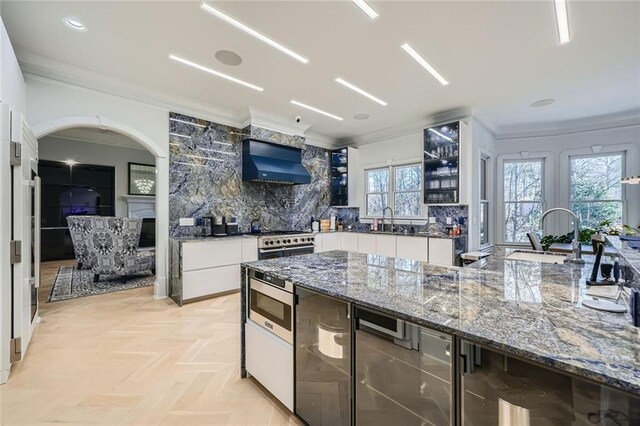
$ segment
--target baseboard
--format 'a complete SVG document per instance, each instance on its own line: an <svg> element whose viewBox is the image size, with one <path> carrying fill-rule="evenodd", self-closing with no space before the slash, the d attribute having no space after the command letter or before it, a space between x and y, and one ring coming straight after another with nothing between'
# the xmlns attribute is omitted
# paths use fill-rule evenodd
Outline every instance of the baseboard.
<svg viewBox="0 0 640 426"><path fill-rule="evenodd" d="M0 373L0 385L5 384L7 383L10 372L10 370L1 370Z"/></svg>

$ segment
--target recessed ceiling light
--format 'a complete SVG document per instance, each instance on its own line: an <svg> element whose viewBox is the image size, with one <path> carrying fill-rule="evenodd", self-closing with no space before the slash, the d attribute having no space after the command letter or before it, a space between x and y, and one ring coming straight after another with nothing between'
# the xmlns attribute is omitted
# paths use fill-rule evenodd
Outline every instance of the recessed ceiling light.
<svg viewBox="0 0 640 426"><path fill-rule="evenodd" d="M365 120L371 117L369 116L371 115L364 113L357 113L359 114L355 114L353 118L357 120Z"/></svg>
<svg viewBox="0 0 640 426"><path fill-rule="evenodd" d="M69 27L75 30L80 31L85 31L88 29L87 26L77 19L76 18L66 17L67 18L63 18L63 22Z"/></svg>
<svg viewBox="0 0 640 426"><path fill-rule="evenodd" d="M352 0L354 4L355 4L366 14L372 19L375 19L378 15L378 13L364 0Z"/></svg>
<svg viewBox="0 0 640 426"><path fill-rule="evenodd" d="M341 78L336 78L335 81L340 84L376 102L381 105L385 106L388 104L387 103L376 97L348 82Z"/></svg>
<svg viewBox="0 0 640 426"><path fill-rule="evenodd" d="M202 3L201 6L202 9L219 18L241 30L247 33L269 45L277 49L303 63L307 63L309 60L279 43L253 29L249 27L232 17L222 12L206 3Z"/></svg>
<svg viewBox="0 0 640 426"><path fill-rule="evenodd" d="M566 0L554 0L555 9L558 31L559 39L561 45L570 41L567 6Z"/></svg>
<svg viewBox="0 0 640 426"><path fill-rule="evenodd" d="M215 58L221 63L225 65L232 66L239 66L242 62L242 58L236 53L232 51L226 50L220 50L215 53Z"/></svg>
<svg viewBox="0 0 640 426"><path fill-rule="evenodd" d="M176 61L192 67L207 73L217 76L253 89L259 91L263 91L264 89L260 87L236 78L193 62L170 53L169 58Z"/></svg>
<svg viewBox="0 0 640 426"><path fill-rule="evenodd" d="M550 105L554 103L555 101L555 99L551 98L547 99L544 99L536 101L530 104L531 107L542 107Z"/></svg>
<svg viewBox="0 0 640 426"><path fill-rule="evenodd" d="M442 75L433 67L419 54L407 43L406 43L401 46L403 50L404 50L419 64L424 68L431 74L443 85L449 85L448 81L444 79Z"/></svg>
<svg viewBox="0 0 640 426"><path fill-rule="evenodd" d="M344 119L340 117L327 112L311 106L305 104L294 100L291 100L292 105L293 104L307 109L318 113L335 119L341 121Z"/></svg>

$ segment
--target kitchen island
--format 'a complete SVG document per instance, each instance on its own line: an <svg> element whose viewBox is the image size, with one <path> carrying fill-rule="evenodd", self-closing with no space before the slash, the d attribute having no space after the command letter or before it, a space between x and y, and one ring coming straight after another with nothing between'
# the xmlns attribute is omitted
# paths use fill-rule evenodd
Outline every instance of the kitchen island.
<svg viewBox="0 0 640 426"><path fill-rule="evenodd" d="M587 265L551 264L505 259L506 252L499 248L489 261L466 268L444 267L403 259L339 251L243 264L243 295L246 296L247 273L256 273L283 280L295 286L294 333L296 413L311 424L349 424L361 419L384 419L389 412L396 420L406 413L405 424L429 424L497 424L509 416L547 424L594 424L601 418L625 417L625 424L638 424L640 420L640 331L632 326L630 315L599 312L582 306L582 301L587 298L585 281L592 268L587 255ZM313 393L318 397L326 394L310 384L327 366L343 373L341 378L318 378L330 395L343 394L342 409L352 397L348 382L353 383L354 401L349 410L327 422L323 420L322 408L309 402ZM322 337L329 330L344 352L336 356L336 348L322 349ZM316 302L310 315L304 304L311 300L310 295L325 298L329 307L325 314ZM386 326L394 322L404 324L404 334L393 336ZM386 361L367 356L374 352L385 353ZM320 360L310 368L309 352ZM243 307L243 324L252 325ZM317 331L304 330L311 322ZM413 370L414 374L403 371L403 366ZM308 374L301 381L297 375Z"/></svg>

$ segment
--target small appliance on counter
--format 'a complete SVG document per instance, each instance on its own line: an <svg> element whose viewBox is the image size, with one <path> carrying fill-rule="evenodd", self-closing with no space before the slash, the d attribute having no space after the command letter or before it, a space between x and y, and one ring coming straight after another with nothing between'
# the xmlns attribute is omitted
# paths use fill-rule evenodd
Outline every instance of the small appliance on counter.
<svg viewBox="0 0 640 426"><path fill-rule="evenodd" d="M223 216L214 216L213 219L213 236L225 236L227 235L226 230L225 217Z"/></svg>
<svg viewBox="0 0 640 426"><path fill-rule="evenodd" d="M239 234L238 222L236 217L230 217L228 222L227 220L226 225L226 234L229 235L235 235Z"/></svg>
<svg viewBox="0 0 640 426"><path fill-rule="evenodd" d="M203 217L201 218L201 222L202 236L212 236L213 234L213 217L211 216L206 216L208 217Z"/></svg>

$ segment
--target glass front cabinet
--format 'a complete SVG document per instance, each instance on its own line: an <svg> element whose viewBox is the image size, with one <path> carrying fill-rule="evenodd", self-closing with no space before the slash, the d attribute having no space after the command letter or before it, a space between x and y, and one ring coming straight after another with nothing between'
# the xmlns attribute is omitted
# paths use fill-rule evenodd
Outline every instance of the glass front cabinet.
<svg viewBox="0 0 640 426"><path fill-rule="evenodd" d="M330 151L331 206L336 207L356 207L358 203L356 196L356 183L355 174L358 167L358 150L350 147L346 147Z"/></svg>
<svg viewBox="0 0 640 426"><path fill-rule="evenodd" d="M424 129L424 204L454 204L459 202L459 165L460 143L460 122L458 121Z"/></svg>

